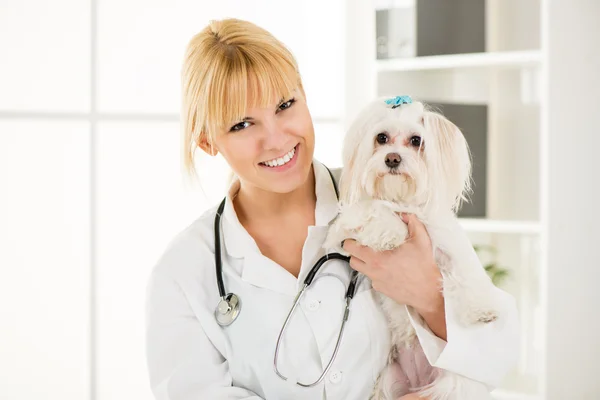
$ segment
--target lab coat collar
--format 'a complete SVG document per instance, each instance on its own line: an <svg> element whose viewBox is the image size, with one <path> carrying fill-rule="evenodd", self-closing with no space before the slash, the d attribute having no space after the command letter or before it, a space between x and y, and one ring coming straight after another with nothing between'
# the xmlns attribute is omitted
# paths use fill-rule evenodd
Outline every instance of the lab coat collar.
<svg viewBox="0 0 600 400"><path fill-rule="evenodd" d="M284 294L295 294L297 289L297 279L283 268L273 261L262 255L255 241L240 223L233 206L232 199L239 189L239 180L235 179L229 188L223 213L224 224L222 238L225 250L230 257L245 259L241 276L243 280L254 285L267 288ZM327 226L336 215L338 210L335 188L327 168L317 160L313 160L313 167L315 179L316 204L315 211L315 227L310 227L309 231L316 229L325 230Z"/></svg>
<svg viewBox="0 0 600 400"><path fill-rule="evenodd" d="M328 226L330 222L334 219L338 212L338 200L335 189L334 183L326 166L316 160L313 162L315 173L315 190L316 194L315 221L315 226L319 227Z"/></svg>

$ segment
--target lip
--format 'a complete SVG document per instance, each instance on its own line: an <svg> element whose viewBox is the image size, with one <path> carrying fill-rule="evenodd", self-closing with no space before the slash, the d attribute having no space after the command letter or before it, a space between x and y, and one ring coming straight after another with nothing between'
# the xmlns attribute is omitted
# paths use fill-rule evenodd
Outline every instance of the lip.
<svg viewBox="0 0 600 400"><path fill-rule="evenodd" d="M274 172L283 172L288 170L292 168L297 162L299 152L300 148L300 144L299 143L294 147L295 149L294 155L292 158L289 162L283 165L274 167L270 167L261 163L257 164L261 167Z"/></svg>

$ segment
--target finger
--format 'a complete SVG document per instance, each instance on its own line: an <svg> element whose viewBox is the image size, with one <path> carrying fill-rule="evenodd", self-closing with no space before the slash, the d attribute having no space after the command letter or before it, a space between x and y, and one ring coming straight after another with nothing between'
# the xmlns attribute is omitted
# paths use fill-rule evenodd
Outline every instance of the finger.
<svg viewBox="0 0 600 400"><path fill-rule="evenodd" d="M404 212L400 213L400 214L403 221L404 222L407 224L409 223L409 214L405 212Z"/></svg>
<svg viewBox="0 0 600 400"><path fill-rule="evenodd" d="M366 246L361 245L353 239L348 239L343 242L342 248L346 251L351 255L358 258L362 261L366 261L372 256L373 250Z"/></svg>
<svg viewBox="0 0 600 400"><path fill-rule="evenodd" d="M427 235L426 226L420 221L416 215L412 214L406 214L406 221L408 228L409 237L415 240L420 239L423 235Z"/></svg>
<svg viewBox="0 0 600 400"><path fill-rule="evenodd" d="M368 267L366 263L360 259L353 256L351 256L349 262L351 268L365 275L369 275L367 274L368 270Z"/></svg>

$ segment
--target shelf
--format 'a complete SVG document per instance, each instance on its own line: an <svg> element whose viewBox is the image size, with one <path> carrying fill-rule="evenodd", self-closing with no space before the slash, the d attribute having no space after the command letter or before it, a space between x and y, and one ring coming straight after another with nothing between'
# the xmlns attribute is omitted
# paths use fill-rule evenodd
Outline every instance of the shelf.
<svg viewBox="0 0 600 400"><path fill-rule="evenodd" d="M492 391L491 395L494 400L541 400L539 396L534 395L515 392L508 391L499 389Z"/></svg>
<svg viewBox="0 0 600 400"><path fill-rule="evenodd" d="M509 221L499 220L460 218L459 220L463 228L468 232L502 233L517 234L539 234L541 231L541 225L537 222Z"/></svg>
<svg viewBox="0 0 600 400"><path fill-rule="evenodd" d="M415 7L416 0L375 0L373 6L375 10L384 10L398 8L406 8L410 9Z"/></svg>
<svg viewBox="0 0 600 400"><path fill-rule="evenodd" d="M467 68L506 67L520 67L539 64L541 61L541 52L537 50L525 51L498 52L446 55L406 58L389 59L376 61L377 69L379 72L388 71L410 71Z"/></svg>

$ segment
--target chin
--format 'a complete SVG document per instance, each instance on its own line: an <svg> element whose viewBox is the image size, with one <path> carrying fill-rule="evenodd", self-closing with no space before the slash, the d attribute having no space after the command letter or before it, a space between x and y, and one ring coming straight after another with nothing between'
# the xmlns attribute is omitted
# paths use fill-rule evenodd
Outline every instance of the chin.
<svg viewBox="0 0 600 400"><path fill-rule="evenodd" d="M499 312L493 296L493 284L477 259L473 259L474 249L461 228L455 215L463 201L468 200L471 180L471 161L467 142L458 127L442 115L431 110L421 102L411 102L394 107L381 98L366 106L355 120L344 138L343 147L343 169L340 181L340 193L339 214L330 226L324 246L327 250L347 254L341 247L342 240L350 238L377 251L393 250L407 241L408 229L399 214L403 212L413 213L424 223L431 239L436 261L443 277L441 290L461 325L476 326L491 323L499 318ZM371 399L394 399L406 394L415 392L430 400L448 399L479 400L491 398L484 385L446 370L436 368L428 364L420 372L421 378L409 380L401 377L414 375L415 359L425 359L404 305L375 292L382 310L388 320L392 338L387 365L379 374Z"/></svg>

